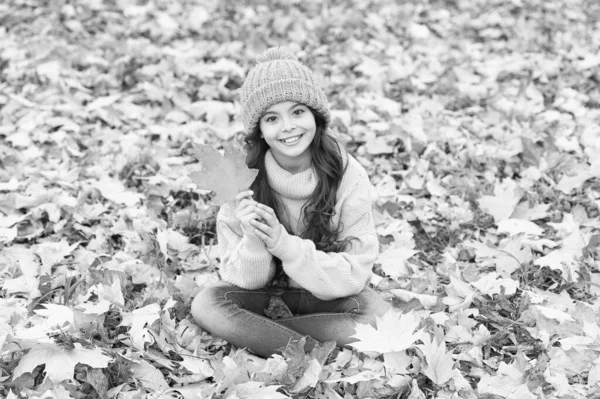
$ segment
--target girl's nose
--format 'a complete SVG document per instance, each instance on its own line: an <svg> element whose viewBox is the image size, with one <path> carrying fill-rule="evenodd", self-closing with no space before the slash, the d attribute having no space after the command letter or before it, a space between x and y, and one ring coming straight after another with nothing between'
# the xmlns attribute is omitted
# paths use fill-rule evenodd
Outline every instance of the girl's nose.
<svg viewBox="0 0 600 399"><path fill-rule="evenodd" d="M282 131L287 132L292 131L295 127L290 118L284 118L283 121L283 127Z"/></svg>

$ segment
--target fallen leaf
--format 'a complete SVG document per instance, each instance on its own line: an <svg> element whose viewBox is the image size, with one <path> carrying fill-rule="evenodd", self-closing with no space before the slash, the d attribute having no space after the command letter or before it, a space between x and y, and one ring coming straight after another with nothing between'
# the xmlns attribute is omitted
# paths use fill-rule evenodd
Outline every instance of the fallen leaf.
<svg viewBox="0 0 600 399"><path fill-rule="evenodd" d="M107 367L112 360L112 358L103 354L101 349L97 347L93 349L84 348L78 343L74 343L74 349L66 349L62 347L51 344L44 344L32 349L25 355L21 359L13 374L14 379L26 372L32 372L35 367L42 364L46 365L45 369L47 377L54 383L57 384L65 380L73 379L74 368L78 362L96 368L102 368Z"/></svg>
<svg viewBox="0 0 600 399"><path fill-rule="evenodd" d="M54 325L62 326L66 323L73 324L74 320L74 316L73 311L70 307L61 305L47 303L43 305L46 309L39 309L35 310L35 313L46 317L49 324Z"/></svg>
<svg viewBox="0 0 600 399"><path fill-rule="evenodd" d="M13 242L15 238L17 238L18 234L18 230L16 227L8 228L0 227L0 244L5 245L7 245Z"/></svg>
<svg viewBox="0 0 600 399"><path fill-rule="evenodd" d="M308 364L308 366L304 372L304 373L296 382L292 388L290 392L298 393L302 391L308 387L314 387L318 383L319 379L319 375L322 370L322 365L316 359L312 359Z"/></svg>
<svg viewBox="0 0 600 399"><path fill-rule="evenodd" d="M517 369L514 365L509 365L503 362L501 362L495 375L484 374L477 385L477 390L480 395L486 394L497 395L506 398L514 392L518 390L523 384L523 373Z"/></svg>
<svg viewBox="0 0 600 399"><path fill-rule="evenodd" d="M279 399L290 398L288 396L276 391L281 387L278 385L274 385L266 386L264 383L256 381L249 381L244 383L236 385L234 389L230 390L224 397L224 399Z"/></svg>
<svg viewBox="0 0 600 399"><path fill-rule="evenodd" d="M137 309L129 313L122 314L123 319L120 324L122 326L130 326L129 335L133 347L143 351L145 343L150 339L145 332L146 326L150 326L152 323L160 318L160 306L157 304L151 304L141 308Z"/></svg>
<svg viewBox="0 0 600 399"><path fill-rule="evenodd" d="M411 364L413 359L411 355L410 357L405 350L400 352L392 352L384 354L384 364L388 372L403 374L408 373L408 368Z"/></svg>
<svg viewBox="0 0 600 399"><path fill-rule="evenodd" d="M487 295L492 296L495 294L499 294L503 292L506 296L511 296L515 294L519 284L518 282L510 278L499 278L495 272L491 272L482 276L480 279L474 282L471 282L471 285L478 289L481 293Z"/></svg>
<svg viewBox="0 0 600 399"><path fill-rule="evenodd" d="M400 352L412 347L414 343L420 336L414 333L420 323L420 317L413 312L402 314L394 310L390 310L380 317L376 317L376 327L366 324L357 324L355 328L356 332L352 337L360 341L349 344L362 352L376 352L380 354L395 352Z"/></svg>
<svg viewBox="0 0 600 399"><path fill-rule="evenodd" d="M397 278L402 276L406 276L410 274L410 270L407 265L406 261L420 251L404 248L389 248L379 255L379 256L375 262L380 264L383 271L389 276L393 278Z"/></svg>
<svg viewBox="0 0 600 399"><path fill-rule="evenodd" d="M184 355L183 357L184 359L180 363L182 367L193 373L201 376L201 378L208 378L214 376L214 370L209 361L205 359L199 358L194 356L190 356Z"/></svg>
<svg viewBox="0 0 600 399"><path fill-rule="evenodd" d="M349 376L329 379L324 382L330 383L343 382L351 384L355 384L359 382L368 381L376 379L380 379L382 376L380 372L376 372L371 370L365 370L353 375Z"/></svg>
<svg viewBox="0 0 600 399"><path fill-rule="evenodd" d="M523 192L513 180L509 179L505 179L502 183L496 184L493 196L483 195L478 201L480 208L491 215L497 223L509 218L522 197Z"/></svg>
<svg viewBox="0 0 600 399"><path fill-rule="evenodd" d="M422 294L415 293L407 290L401 289L393 289L388 291L404 302L409 302L413 299L417 299L425 309L430 309L435 306L440 302L440 297L434 295Z"/></svg>
<svg viewBox="0 0 600 399"><path fill-rule="evenodd" d="M425 399L427 398L423 392L420 389L417 383L416 379L413 379L411 385L411 392L407 399Z"/></svg>
<svg viewBox="0 0 600 399"><path fill-rule="evenodd" d="M91 367L87 369L86 380L94 389L98 395L102 399L108 399L108 390L109 382L103 370L99 368L91 368Z"/></svg>
<svg viewBox="0 0 600 399"><path fill-rule="evenodd" d="M447 352L445 344L443 341L438 344L435 339L430 341L423 338L424 344L419 346L425 356L427 363L427 368L422 372L428 377L437 385L443 385L453 377L453 368L454 362L452 357L452 353Z"/></svg>
<svg viewBox="0 0 600 399"><path fill-rule="evenodd" d="M142 359L130 363L129 370L136 379L140 381L144 388L157 392L163 391L169 387L161 371L148 362Z"/></svg>
<svg viewBox="0 0 600 399"><path fill-rule="evenodd" d="M519 234L524 234L534 236L539 236L543 234L544 230L540 227L534 223L525 220L515 219L509 218L511 219L506 219L499 222L497 230L499 234L508 234L509 236L513 236Z"/></svg>
<svg viewBox="0 0 600 399"><path fill-rule="evenodd" d="M115 203L127 206L133 206L139 203L144 197L143 195L129 190L119 181L106 176L105 176L96 183L95 187L99 190L103 197Z"/></svg>

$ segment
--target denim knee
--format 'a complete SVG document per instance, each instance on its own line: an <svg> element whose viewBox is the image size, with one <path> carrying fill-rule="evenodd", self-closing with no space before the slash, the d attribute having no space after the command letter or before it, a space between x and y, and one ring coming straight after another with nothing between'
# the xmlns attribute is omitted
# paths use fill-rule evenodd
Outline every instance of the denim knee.
<svg viewBox="0 0 600 399"><path fill-rule="evenodd" d="M206 285L194 298L191 305L191 314L198 325L203 329L212 332L217 325L222 323L227 316L227 306L230 304L225 295L230 290L232 286L226 283L220 282Z"/></svg>

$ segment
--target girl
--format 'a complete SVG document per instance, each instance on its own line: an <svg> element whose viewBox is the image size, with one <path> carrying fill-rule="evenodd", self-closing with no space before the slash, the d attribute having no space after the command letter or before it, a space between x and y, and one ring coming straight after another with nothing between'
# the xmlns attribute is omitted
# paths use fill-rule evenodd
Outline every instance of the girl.
<svg viewBox="0 0 600 399"><path fill-rule="evenodd" d="M364 168L341 147L328 131L330 114L325 94L316 83L313 73L290 53L279 48L272 48L257 58L257 64L250 72L241 89L241 101L246 132L247 165L259 171L250 191L239 193L234 202L223 204L217 216L217 234L222 257L220 268L222 281L206 287L194 298L191 313L200 327L238 347L247 348L260 356L267 357L285 347L291 339L297 340L308 335L306 349L310 350L317 342L335 341L339 345L350 344L356 323L373 323L376 315L384 314L389 305L367 286L374 261L378 254L378 243L373 220L370 193L370 182Z"/></svg>

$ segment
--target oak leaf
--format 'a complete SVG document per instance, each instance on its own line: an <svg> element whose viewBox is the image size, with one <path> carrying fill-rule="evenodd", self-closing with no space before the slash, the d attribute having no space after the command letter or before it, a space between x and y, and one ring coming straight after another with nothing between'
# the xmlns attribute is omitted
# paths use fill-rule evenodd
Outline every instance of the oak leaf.
<svg viewBox="0 0 600 399"><path fill-rule="evenodd" d="M240 192L249 188L259 171L255 169L249 169L246 164L244 158L244 154L239 150L231 146L225 146L223 157L218 151L212 147L207 145L199 145L194 148L194 156L199 159L203 170L191 172L190 176L191 180L196 184L198 188L213 191L217 194L213 200L216 205L220 205L225 202L232 199Z"/></svg>

